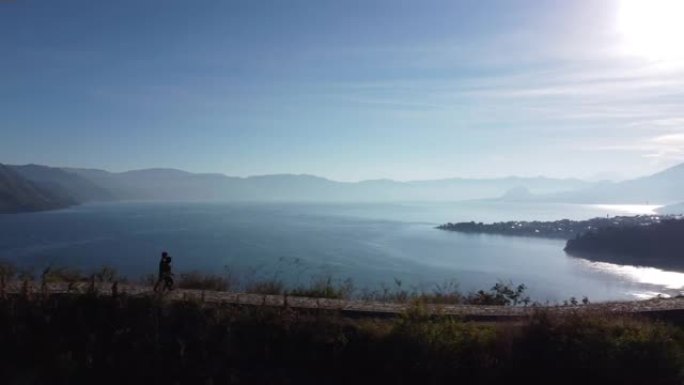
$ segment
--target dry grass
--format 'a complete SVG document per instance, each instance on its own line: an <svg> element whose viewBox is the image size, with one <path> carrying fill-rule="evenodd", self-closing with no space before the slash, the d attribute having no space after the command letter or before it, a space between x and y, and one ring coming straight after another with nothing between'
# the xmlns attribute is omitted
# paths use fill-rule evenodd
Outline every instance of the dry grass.
<svg viewBox="0 0 684 385"><path fill-rule="evenodd" d="M526 321L513 324L480 324L447 317L433 318L419 303L398 320L351 320L329 312L299 311L287 308L208 306L199 301L165 302L155 297L104 296L89 293L70 295L27 296L15 295L0 300L0 369L3 383L96 383L100 384L197 383L328 383L332 384L355 383L485 383L498 384L515 378L524 383L588 384L681 384L684 352L684 338L681 328L637 318L612 316L600 313L571 313L563 315L539 312Z"/></svg>

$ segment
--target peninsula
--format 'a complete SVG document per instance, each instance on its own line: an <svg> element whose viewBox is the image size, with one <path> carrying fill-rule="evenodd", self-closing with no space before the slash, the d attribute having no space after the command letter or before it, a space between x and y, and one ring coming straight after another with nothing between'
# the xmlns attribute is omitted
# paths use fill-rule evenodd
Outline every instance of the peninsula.
<svg viewBox="0 0 684 385"><path fill-rule="evenodd" d="M677 218L673 216L651 215L632 216L600 217L578 221L565 219L554 221L516 221L498 222L487 224L480 222L470 222L448 223L436 227L441 230L469 233L488 234L563 239L567 240L575 238L579 235L603 228L616 228L640 226L649 226L669 218Z"/></svg>
<svg viewBox="0 0 684 385"><path fill-rule="evenodd" d="M649 225L614 227L605 227L581 234L573 239L569 239L565 248L566 252L573 255L610 262L626 263L671 269L684 270L684 219L669 218Z"/></svg>
<svg viewBox="0 0 684 385"><path fill-rule="evenodd" d="M436 227L442 230L466 233L487 234L562 239L567 241L564 249L568 254L594 261L655 267L666 269L684 270L683 236L684 232L684 216L678 215L661 216L657 215L644 215L640 216L621 216L609 218L595 218L583 221L563 220L543 222L539 221L513 221L488 224L472 222L449 223Z"/></svg>

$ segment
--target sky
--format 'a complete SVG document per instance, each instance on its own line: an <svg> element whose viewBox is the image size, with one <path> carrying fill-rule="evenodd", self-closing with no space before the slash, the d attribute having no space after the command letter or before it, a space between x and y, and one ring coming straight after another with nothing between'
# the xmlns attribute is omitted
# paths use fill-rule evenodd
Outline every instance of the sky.
<svg viewBox="0 0 684 385"><path fill-rule="evenodd" d="M280 173L311 174L342 181L373 179L417 180L456 177L544 176L618 179L645 175L684 162L684 30L684 2L677 0L509 0L413 1L393 0L187 1L165 0L70 1L0 0L0 162L12 164L36 163L57 166L102 168L113 171L159 167L242 176Z"/></svg>

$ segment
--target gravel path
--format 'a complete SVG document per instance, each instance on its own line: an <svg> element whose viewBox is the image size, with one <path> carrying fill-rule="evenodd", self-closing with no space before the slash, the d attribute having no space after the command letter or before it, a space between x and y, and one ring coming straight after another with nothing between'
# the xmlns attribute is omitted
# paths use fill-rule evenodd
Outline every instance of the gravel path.
<svg viewBox="0 0 684 385"><path fill-rule="evenodd" d="M240 305L286 307L301 309L316 309L338 311L351 316L366 317L391 317L400 315L411 308L411 304L381 302L357 300L344 300L276 295L208 291L188 289L178 289L161 294L154 293L150 286L127 284L118 284L115 289L111 283L99 283L94 286L98 293L112 295L114 291L131 295L160 295L167 300L198 300L206 303L220 305ZM426 309L430 314L460 316L475 320L503 320L526 317L541 309L546 309L560 313L582 311L596 311L621 314L655 314L676 315L684 320L684 298L657 298L649 300L617 302L607 302L574 306L545 306L541 307L458 305L427 305ZM47 284L46 290L51 294L81 293L88 292L90 283L80 283L69 285L65 283ZM18 293L22 291L23 283L13 282L6 287L6 293ZM31 293L41 293L40 284L32 283L29 289Z"/></svg>

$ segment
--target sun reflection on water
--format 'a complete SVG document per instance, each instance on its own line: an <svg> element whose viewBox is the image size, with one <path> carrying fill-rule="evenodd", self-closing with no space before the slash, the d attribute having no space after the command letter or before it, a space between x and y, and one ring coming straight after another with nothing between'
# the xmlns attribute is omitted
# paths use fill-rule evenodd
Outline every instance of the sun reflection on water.
<svg viewBox="0 0 684 385"><path fill-rule="evenodd" d="M656 210L662 207L662 205L652 205L646 204L642 205L632 204L593 204L592 207L600 209L605 210L611 214L630 215L653 215L657 214Z"/></svg>
<svg viewBox="0 0 684 385"><path fill-rule="evenodd" d="M641 284L657 286L670 291L681 291L684 287L684 273L680 272L662 270L657 268L628 265L619 265L610 263L598 262L593 262L585 260L583 261L593 270L612 275L621 277L625 280ZM668 294L650 290L629 293L638 298L645 299L655 297L659 295L668 296Z"/></svg>
<svg viewBox="0 0 684 385"><path fill-rule="evenodd" d="M601 262L594 262L587 260L582 261L592 270L611 275L620 277L625 280L633 283L651 286L650 290L645 288L642 290L628 293L632 296L638 299L647 299L659 296L668 297L674 292L675 294L684 293L684 272L668 271L656 268L630 265L623 265ZM658 215L657 210L663 205L656 205L644 204L640 205L630 204L593 204L592 207L603 210L612 215ZM670 294L658 291L661 287L663 291L669 291Z"/></svg>

